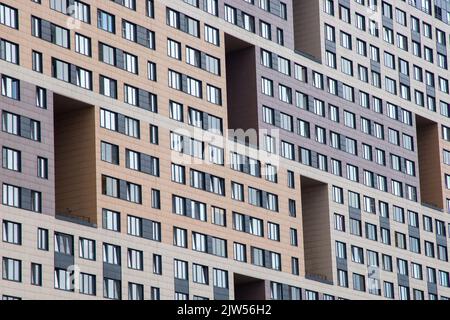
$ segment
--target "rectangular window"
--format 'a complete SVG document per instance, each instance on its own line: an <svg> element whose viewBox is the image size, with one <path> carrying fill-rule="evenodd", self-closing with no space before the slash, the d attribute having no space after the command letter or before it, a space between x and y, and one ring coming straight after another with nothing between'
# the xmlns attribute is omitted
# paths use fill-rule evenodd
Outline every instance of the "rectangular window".
<svg viewBox="0 0 450 320"><path fill-rule="evenodd" d="M117 99L117 81L115 80L102 75L100 75L99 78L100 84L99 82L100 88L100 94L115 99Z"/></svg>
<svg viewBox="0 0 450 320"><path fill-rule="evenodd" d="M3 202L2 200L3 205L5 205L18 208L19 206L20 198L19 194L20 192L20 188L15 186L4 184L3 185Z"/></svg>
<svg viewBox="0 0 450 320"><path fill-rule="evenodd" d="M120 213L118 212L106 209L102 209L103 219L103 229L119 232L120 230Z"/></svg>
<svg viewBox="0 0 450 320"><path fill-rule="evenodd" d="M224 270L214 268L213 271L213 285L214 287L227 289L228 287L228 272Z"/></svg>
<svg viewBox="0 0 450 320"><path fill-rule="evenodd" d="M155 189L151 189L151 204L152 208L157 209L161 209L160 191L160 190Z"/></svg>
<svg viewBox="0 0 450 320"><path fill-rule="evenodd" d="M204 32L205 36L205 41L211 44L218 46L220 45L220 39L219 30L213 27L206 24L205 23L205 28Z"/></svg>
<svg viewBox="0 0 450 320"><path fill-rule="evenodd" d="M9 77L5 75L2 75L1 80L1 94L6 97L16 100L20 100L20 81L16 79Z"/></svg>
<svg viewBox="0 0 450 320"><path fill-rule="evenodd" d="M147 63L147 78L152 81L157 81L157 67L156 63L149 61Z"/></svg>
<svg viewBox="0 0 450 320"><path fill-rule="evenodd" d="M80 54L91 57L91 40L90 38L77 33L75 35L75 51Z"/></svg>
<svg viewBox="0 0 450 320"><path fill-rule="evenodd" d="M73 242L73 237L72 235L55 232L54 237L54 251L58 253L66 255L73 256L74 249Z"/></svg>
<svg viewBox="0 0 450 320"><path fill-rule="evenodd" d="M95 296L96 294L96 276L91 274L84 273L80 273L80 293L83 294Z"/></svg>
<svg viewBox="0 0 450 320"><path fill-rule="evenodd" d="M31 284L37 286L42 286L42 265L40 264L35 263L31 263Z"/></svg>
<svg viewBox="0 0 450 320"><path fill-rule="evenodd" d="M162 256L157 254L153 254L153 273L157 275L162 275Z"/></svg>
<svg viewBox="0 0 450 320"><path fill-rule="evenodd" d="M107 278L104 278L103 284L104 292L103 297L109 299L117 300L121 299L121 281Z"/></svg>
<svg viewBox="0 0 450 320"><path fill-rule="evenodd" d="M217 87L207 84L206 88L207 90L207 101L213 104L218 105L222 105L222 96L221 89Z"/></svg>
<svg viewBox="0 0 450 320"><path fill-rule="evenodd" d="M18 29L18 10L2 3L0 3L0 24L6 25L7 26L11 28Z"/></svg>
<svg viewBox="0 0 450 320"><path fill-rule="evenodd" d="M195 283L196 283L208 285L209 283L209 276L208 267L206 266L201 265L193 263L195 264L192 265L193 281Z"/></svg>
<svg viewBox="0 0 450 320"><path fill-rule="evenodd" d="M12 244L21 245L22 241L22 228L21 224L12 222L10 221L3 220L2 237L3 242L6 242Z"/></svg>
<svg viewBox="0 0 450 320"><path fill-rule="evenodd" d="M47 229L38 228L37 239L37 247L39 250L48 251L49 249L49 245L48 234L49 234Z"/></svg>
<svg viewBox="0 0 450 320"><path fill-rule="evenodd" d="M268 227L268 239L276 241L280 241L280 226L277 224L270 222L269 221L267 225Z"/></svg>
<svg viewBox="0 0 450 320"><path fill-rule="evenodd" d="M153 144L158 145L159 143L159 135L158 126L157 126L150 124L150 143Z"/></svg>
<svg viewBox="0 0 450 320"><path fill-rule="evenodd" d="M174 241L174 245L180 247L187 248L187 231L188 230L175 227L174 228L173 233Z"/></svg>
<svg viewBox="0 0 450 320"><path fill-rule="evenodd" d="M80 236L79 243L79 254L80 258L81 258L94 261L96 260L96 250L95 241L90 239L82 238Z"/></svg>
<svg viewBox="0 0 450 320"><path fill-rule="evenodd" d="M3 257L2 264L2 271L3 269L2 276L3 280L7 280L11 281L20 282L22 281L22 262L19 260L14 259L5 257Z"/></svg>
<svg viewBox="0 0 450 320"><path fill-rule="evenodd" d="M180 260L174 259L174 275L175 279L186 280L188 280L188 262Z"/></svg>
<svg viewBox="0 0 450 320"><path fill-rule="evenodd" d="M143 270L143 251L132 249L129 248L128 251L127 259L128 263L128 268L136 270Z"/></svg>
<svg viewBox="0 0 450 320"><path fill-rule="evenodd" d="M33 50L32 53L32 70L36 72L42 73L43 71L43 57L41 52L38 52Z"/></svg>
<svg viewBox="0 0 450 320"><path fill-rule="evenodd" d="M21 152L17 150L11 149L3 146L2 151L2 165L4 169L6 169L19 172L21 171Z"/></svg>
<svg viewBox="0 0 450 320"><path fill-rule="evenodd" d="M97 18L97 26L98 28L111 33L115 33L115 16L107 12L98 9Z"/></svg>
<svg viewBox="0 0 450 320"><path fill-rule="evenodd" d="M121 265L121 248L122 247L114 245L105 243L103 245L103 262L106 263L116 265Z"/></svg>
<svg viewBox="0 0 450 320"><path fill-rule="evenodd" d="M118 165L119 163L119 146L102 141L101 142L101 160L112 164Z"/></svg>
<svg viewBox="0 0 450 320"><path fill-rule="evenodd" d="M19 64L19 45L9 41L2 39L0 39L0 59L14 64Z"/></svg>
<svg viewBox="0 0 450 320"><path fill-rule="evenodd" d="M40 178L44 179L48 179L48 159L42 157L38 157L37 160L37 176Z"/></svg>

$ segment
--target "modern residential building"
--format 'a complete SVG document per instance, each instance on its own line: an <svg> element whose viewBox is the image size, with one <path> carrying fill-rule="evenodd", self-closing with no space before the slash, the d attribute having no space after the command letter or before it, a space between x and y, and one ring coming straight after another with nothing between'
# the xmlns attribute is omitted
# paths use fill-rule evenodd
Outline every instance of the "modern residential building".
<svg viewBox="0 0 450 320"><path fill-rule="evenodd" d="M0 296L4 299L280 299L292 300L341 299L450 299L450 269L448 247L450 232L450 97L448 61L450 37L450 0L101 0L0 0L0 35L1 189Z"/></svg>

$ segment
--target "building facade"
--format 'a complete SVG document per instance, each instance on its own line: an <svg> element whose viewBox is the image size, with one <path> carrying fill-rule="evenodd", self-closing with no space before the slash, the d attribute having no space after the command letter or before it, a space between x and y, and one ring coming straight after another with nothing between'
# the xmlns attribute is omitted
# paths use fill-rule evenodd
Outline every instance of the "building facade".
<svg viewBox="0 0 450 320"><path fill-rule="evenodd" d="M2 223L0 296L4 299L276 299L294 300L371 299L433 300L450 298L450 266L447 259L450 227L450 105L447 55L450 38L450 2L433 0L410 1L370 0L96 0L0 0L0 94L2 159L0 219Z"/></svg>

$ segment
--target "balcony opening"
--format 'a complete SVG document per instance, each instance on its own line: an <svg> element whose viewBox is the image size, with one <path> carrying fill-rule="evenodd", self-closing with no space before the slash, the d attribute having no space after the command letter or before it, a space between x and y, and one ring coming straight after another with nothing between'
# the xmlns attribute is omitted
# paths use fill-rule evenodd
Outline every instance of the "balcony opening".
<svg viewBox="0 0 450 320"><path fill-rule="evenodd" d="M225 36L226 63L227 85L228 117L229 129L241 129L245 130L252 129L258 129L257 87L256 70L256 58L255 47L248 43L227 34Z"/></svg>
<svg viewBox="0 0 450 320"><path fill-rule="evenodd" d="M54 94L54 126L55 148L55 164L56 216L61 219L84 224L97 224L96 213L96 187L95 112L94 106L69 98Z"/></svg>
<svg viewBox="0 0 450 320"><path fill-rule="evenodd" d="M303 0L299 1L293 1L293 10L294 38L295 50L312 59L320 62L321 60L322 45L320 13L322 10L320 7L320 1L314 0Z"/></svg>
<svg viewBox="0 0 450 320"><path fill-rule="evenodd" d="M435 122L416 115L417 147L419 162L419 168L420 190L421 200L423 205L442 211L444 207L444 201L442 181L441 163L440 148L439 144L440 138L439 125Z"/></svg>
<svg viewBox="0 0 450 320"><path fill-rule="evenodd" d="M235 273L233 277L234 279L234 294L235 300L267 300L266 291L265 280L244 275Z"/></svg>
<svg viewBox="0 0 450 320"><path fill-rule="evenodd" d="M314 280L326 283L331 283L333 278L332 265L332 246L330 232L330 220L328 190L328 185L322 182L301 176L301 183L302 216L303 230L304 253L305 267L305 277Z"/></svg>

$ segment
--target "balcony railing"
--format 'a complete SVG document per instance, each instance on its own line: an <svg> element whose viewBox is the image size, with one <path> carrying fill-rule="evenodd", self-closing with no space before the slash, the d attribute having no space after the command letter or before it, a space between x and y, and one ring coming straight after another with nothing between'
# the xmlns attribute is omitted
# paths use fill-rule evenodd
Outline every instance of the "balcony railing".
<svg viewBox="0 0 450 320"><path fill-rule="evenodd" d="M56 213L55 218L61 220L86 226L94 228L98 228L96 223L92 223L90 218L85 216L71 215L72 214L62 213Z"/></svg>
<svg viewBox="0 0 450 320"><path fill-rule="evenodd" d="M333 281L328 279L327 276L318 274L305 274L305 278L311 280L319 282L330 285L333 285Z"/></svg>
<svg viewBox="0 0 450 320"><path fill-rule="evenodd" d="M305 52L301 51L297 49L295 49L295 53L296 53L314 62L321 64L321 59L319 59L316 57L312 55Z"/></svg>
<svg viewBox="0 0 450 320"><path fill-rule="evenodd" d="M430 209L432 209L440 212L443 213L444 211L443 209L438 207L433 204L428 203L424 202L422 202L421 205Z"/></svg>

